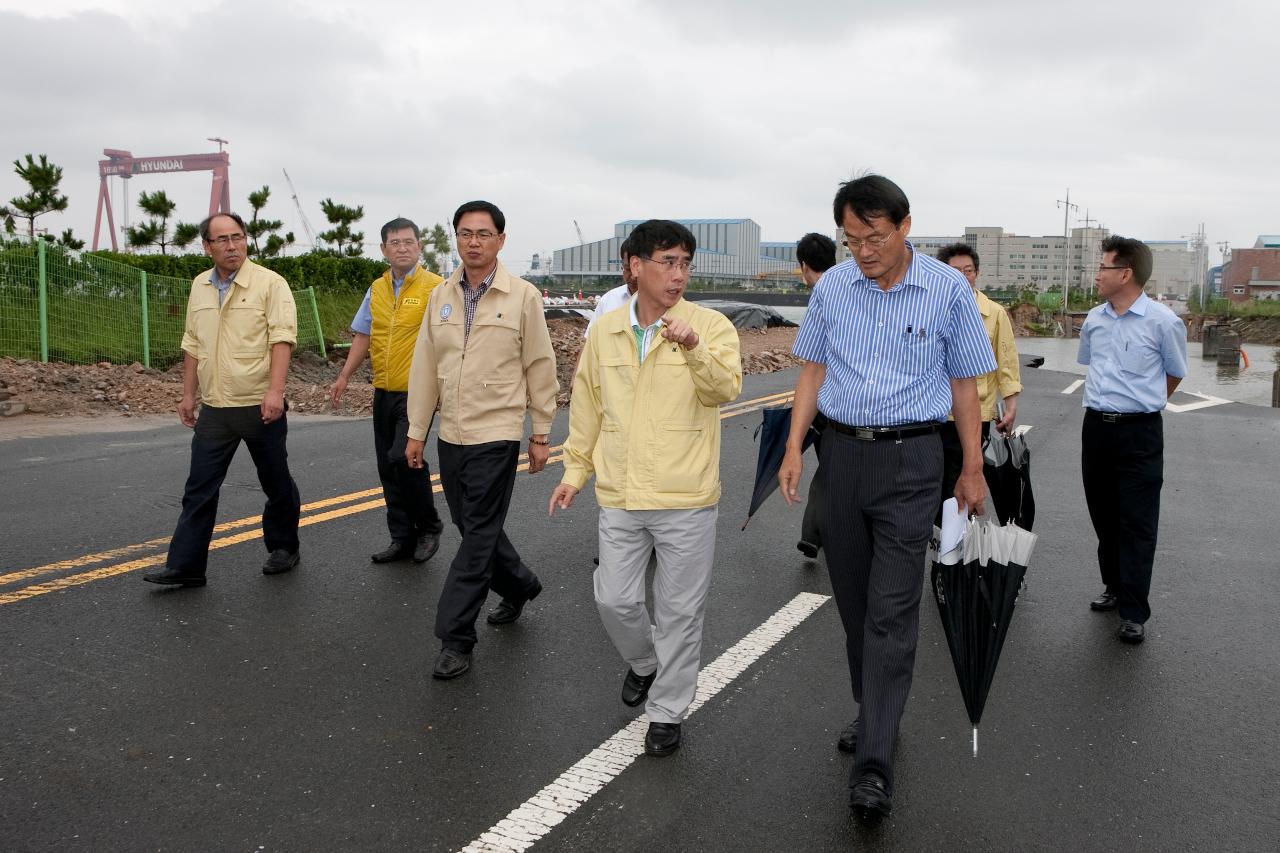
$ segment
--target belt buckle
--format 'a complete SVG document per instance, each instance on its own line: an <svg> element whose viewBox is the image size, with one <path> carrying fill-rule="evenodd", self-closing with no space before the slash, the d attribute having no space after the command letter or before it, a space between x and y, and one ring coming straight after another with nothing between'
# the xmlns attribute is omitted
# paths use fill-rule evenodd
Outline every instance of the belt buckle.
<svg viewBox="0 0 1280 853"><path fill-rule="evenodd" d="M866 441L873 441L875 437L875 430L868 428L855 428L852 433L856 439Z"/></svg>
<svg viewBox="0 0 1280 853"><path fill-rule="evenodd" d="M1103 421L1109 423L1114 423L1120 420L1120 415L1117 413L1105 413L1101 413Z"/></svg>

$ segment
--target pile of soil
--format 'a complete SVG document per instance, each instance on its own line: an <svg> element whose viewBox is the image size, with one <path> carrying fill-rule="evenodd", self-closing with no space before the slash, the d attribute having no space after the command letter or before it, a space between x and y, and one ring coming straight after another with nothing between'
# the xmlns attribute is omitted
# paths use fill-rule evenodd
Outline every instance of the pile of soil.
<svg viewBox="0 0 1280 853"><path fill-rule="evenodd" d="M182 363L164 372L136 364L121 365L103 362L93 365L48 364L8 357L0 359L0 414L30 413L56 417L157 414L174 414L182 394ZM353 376L336 413L329 405L330 389L346 358L346 350L337 350L326 360L313 351L300 352L293 360L286 391L292 413L364 416L371 413L373 391L367 360ZM800 363L789 354L797 329L793 327L776 327L770 329L740 332L745 373L765 373L790 368ZM549 320L561 388L558 403L566 407L574 371L583 340L584 318Z"/></svg>

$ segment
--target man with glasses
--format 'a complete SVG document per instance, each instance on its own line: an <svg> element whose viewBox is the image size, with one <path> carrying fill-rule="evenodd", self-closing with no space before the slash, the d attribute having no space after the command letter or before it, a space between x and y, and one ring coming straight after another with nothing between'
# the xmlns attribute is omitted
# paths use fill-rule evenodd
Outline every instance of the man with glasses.
<svg viewBox="0 0 1280 853"><path fill-rule="evenodd" d="M395 218L381 228L381 250L390 268L370 286L352 322L353 342L342 371L333 384L330 397L332 408L337 408L351 376L369 355L373 377L373 423L376 464L383 490L391 541L388 547L370 556L375 564L411 559L416 563L426 562L436 553L443 525L434 503L428 466L409 468L404 454L409 424L407 412L409 368L429 297L442 278L420 265L420 231L410 219Z"/></svg>
<svg viewBox="0 0 1280 853"><path fill-rule="evenodd" d="M486 617L491 625L515 622L526 604L542 591L541 581L523 561L503 529L513 489L526 413L532 418L527 460L530 473L542 471L549 456L549 433L555 413L558 387L555 358L539 292L531 283L510 274L497 259L505 240L505 216L487 200L464 203L452 218L462 266L431 293L409 374L407 462L413 468L425 468L424 442L439 404L438 450L440 477L452 520L463 537L444 584L437 610L435 633L442 645L432 675L438 679L454 679L469 670L476 638L475 621L491 588L503 599Z"/></svg>
<svg viewBox="0 0 1280 853"><path fill-rule="evenodd" d="M1098 539L1097 558L1105 591L1089 605L1095 611L1119 611L1120 622L1116 635L1121 642L1142 643L1151 610L1148 600L1156 546L1163 473L1163 429L1161 411L1186 373L1186 326L1170 309L1148 298L1143 290L1154 265L1150 248L1139 240L1113 235L1102 242L1103 259L1095 278L1098 294L1106 301L1089 312L1081 331L1077 361L1088 368L1083 396L1082 475L1087 506Z"/></svg>
<svg viewBox="0 0 1280 853"><path fill-rule="evenodd" d="M843 230L854 258L830 269L815 287L793 350L804 362L796 387L790 436L778 479L785 500L795 503L802 468L801 441L817 413L827 418L820 454L826 487L824 539L829 575L843 624L853 697L859 706L858 717L842 734L838 746L855 749L849 806L869 824L891 811L894 745L912 681L925 556L940 495L943 457L939 429L953 411L965 458L954 496L972 513L981 513L986 494L979 438L980 411L975 378L997 367L967 281L954 269L914 250L907 239L911 223L908 199L898 186L882 176L868 175L841 185L834 202L834 220Z"/></svg>
<svg viewBox="0 0 1280 853"><path fill-rule="evenodd" d="M981 435L984 440L993 426L998 433L1010 434L1016 421L1018 396L1022 389L1018 357L1012 324L1006 310L977 288L979 254L964 242L944 246L937 254L937 259L958 270L970 284L998 367L996 371L977 377L977 384L981 410ZM942 493L945 498L953 490L962 466L962 449L954 421L950 420L943 426L944 470ZM997 413L997 400L1003 406L1003 415ZM940 508L934 523L941 524Z"/></svg>
<svg viewBox="0 0 1280 853"><path fill-rule="evenodd" d="M599 566L594 573L594 595L605 629L629 668L622 684L622 703L633 707L644 703L649 722L644 751L651 756L668 756L680 746L682 721L696 693L704 611L713 562L719 497L720 405L738 397L743 380L737 329L721 314L682 299L692 268L697 238L684 226L668 220L649 220L637 226L629 237L628 267L638 289L628 308L601 317L587 341L574 382L563 479L549 499L549 513L569 507L594 472L597 480ZM645 578L651 552L656 554L652 625L645 603Z"/></svg>
<svg viewBox="0 0 1280 853"><path fill-rule="evenodd" d="M185 486L181 514L169 546L165 567L142 575L147 582L186 587L205 586L209 543L213 532L221 484L241 441L248 447L267 499L261 522L269 556L261 569L267 576L287 572L299 564L299 492L287 465L285 384L297 333L295 302L284 278L248 260L244 220L234 213L220 213L203 220L199 228L204 250L215 262L212 269L195 278L190 291L183 339L183 394L177 410L181 423L194 429L189 476Z"/></svg>

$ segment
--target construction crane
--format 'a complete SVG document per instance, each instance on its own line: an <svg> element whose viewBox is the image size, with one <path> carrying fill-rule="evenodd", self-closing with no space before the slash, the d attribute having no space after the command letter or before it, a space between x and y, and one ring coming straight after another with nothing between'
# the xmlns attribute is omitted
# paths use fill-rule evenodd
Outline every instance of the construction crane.
<svg viewBox="0 0 1280 853"><path fill-rule="evenodd" d="M299 200L296 190L286 169L281 168L290 190L292 199L299 215L310 244L313 249L318 249L318 244L316 235L307 217Z"/></svg>
<svg viewBox="0 0 1280 853"><path fill-rule="evenodd" d="M580 245L585 245L585 240L583 234L579 225L575 219L573 221L579 240Z"/></svg>

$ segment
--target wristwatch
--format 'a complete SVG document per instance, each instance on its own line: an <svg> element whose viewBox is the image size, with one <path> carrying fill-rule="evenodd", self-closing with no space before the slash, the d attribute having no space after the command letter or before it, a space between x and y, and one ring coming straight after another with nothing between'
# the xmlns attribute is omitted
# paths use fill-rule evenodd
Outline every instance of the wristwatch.
<svg viewBox="0 0 1280 853"><path fill-rule="evenodd" d="M550 442L549 443L549 439L541 439L541 440L531 437L530 438L528 443L541 446L548 446Z"/></svg>

